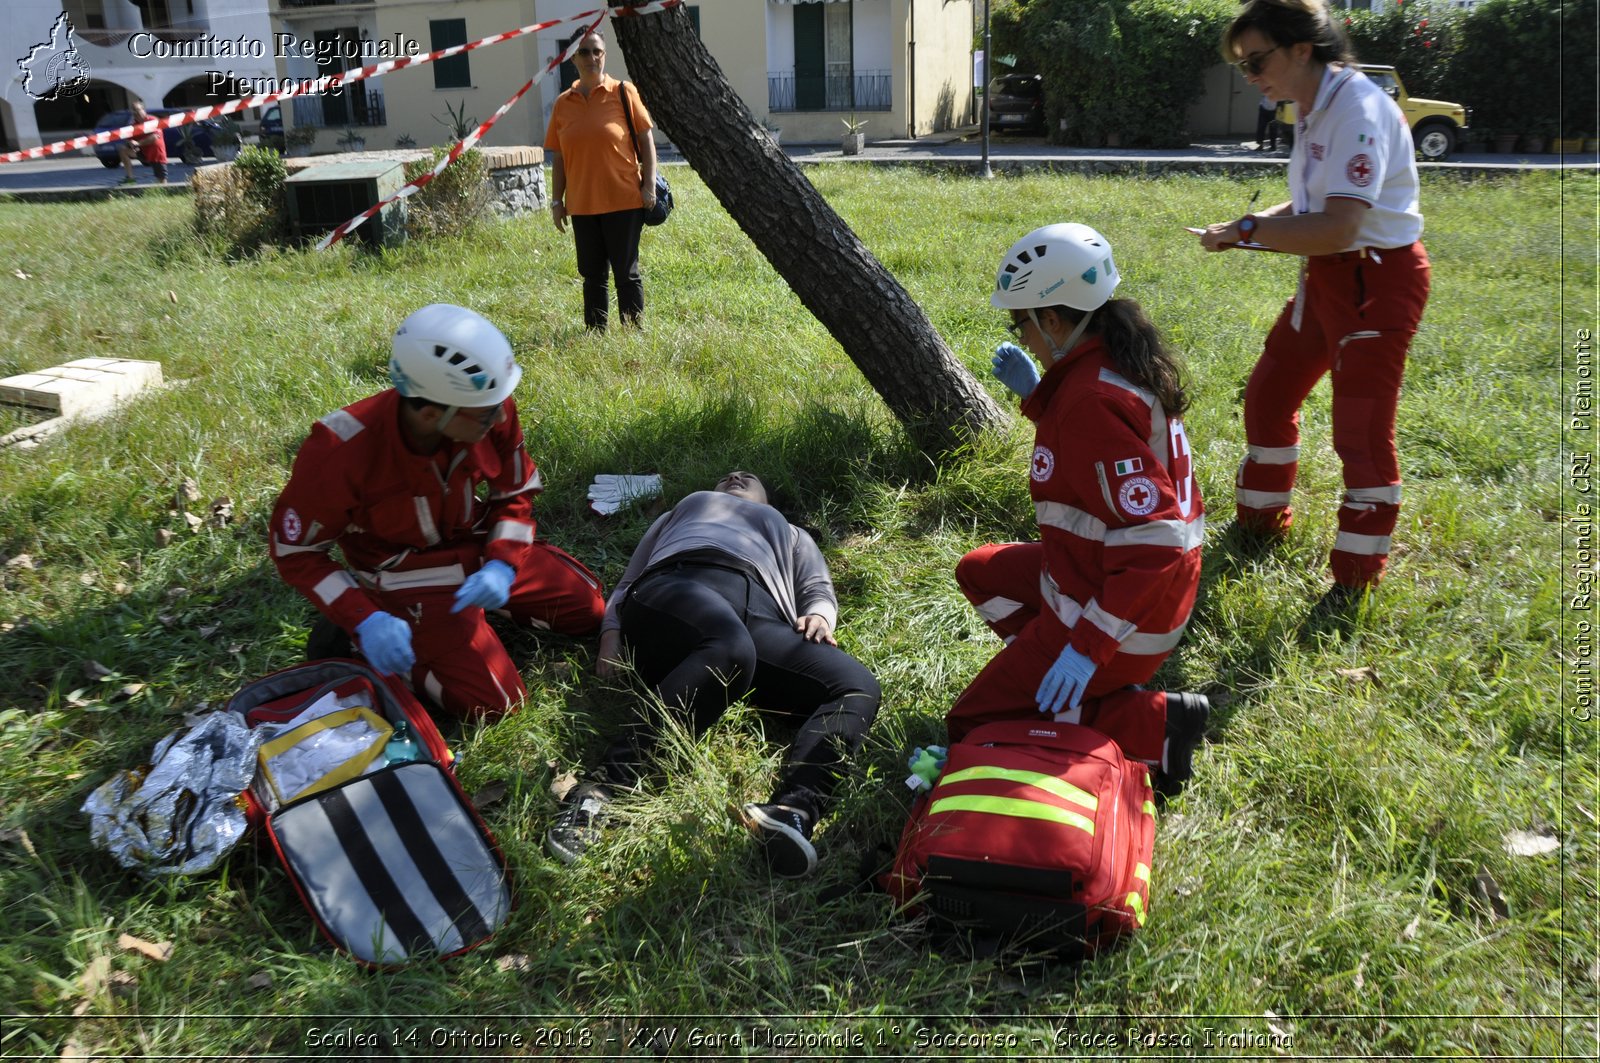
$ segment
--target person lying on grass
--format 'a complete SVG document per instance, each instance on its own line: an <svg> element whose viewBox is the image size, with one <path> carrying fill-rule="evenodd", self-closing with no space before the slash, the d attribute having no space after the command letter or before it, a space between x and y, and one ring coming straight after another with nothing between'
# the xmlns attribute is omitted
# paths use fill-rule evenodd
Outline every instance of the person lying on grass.
<svg viewBox="0 0 1600 1063"><path fill-rule="evenodd" d="M308 641L308 657L348 656L351 636L377 672L407 675L416 690L453 715L491 718L516 709L527 695L519 672L485 618L485 610L504 610L518 623L581 636L596 630L604 607L600 581L576 559L536 537L532 498L542 490L541 474L525 450L513 392L521 374L508 339L490 321L465 307L433 303L408 316L394 335L389 370L394 387L320 418L301 448L271 520L271 554L280 575L324 614ZM336 544L348 569L332 559Z"/></svg>
<svg viewBox="0 0 1600 1063"><path fill-rule="evenodd" d="M770 505L764 485L754 474L734 470L717 482L714 490L694 492L655 521L640 542L606 606L596 673L603 679L615 674L626 647L640 676L667 710L682 712L698 735L746 694L763 709L800 722L771 801L743 806L740 819L760 842L775 874L798 878L814 870L818 857L811 839L846 759L858 750L878 710L881 689L867 668L839 648L833 635L838 604L826 563L813 539ZM648 717L612 742L594 779L574 789L547 836L550 849L563 862L575 862L601 836L607 806L617 790L636 787L658 730Z"/></svg>

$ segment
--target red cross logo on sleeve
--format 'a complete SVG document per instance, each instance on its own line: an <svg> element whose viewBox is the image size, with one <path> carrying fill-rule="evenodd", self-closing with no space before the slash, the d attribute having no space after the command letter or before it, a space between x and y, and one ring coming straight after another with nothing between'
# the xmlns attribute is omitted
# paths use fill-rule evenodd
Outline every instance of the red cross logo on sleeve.
<svg viewBox="0 0 1600 1063"><path fill-rule="evenodd" d="M1370 183L1372 178L1372 164L1370 158L1363 153L1352 157L1347 164L1346 171L1348 180L1355 186L1364 187Z"/></svg>
<svg viewBox="0 0 1600 1063"><path fill-rule="evenodd" d="M1150 494L1142 487L1138 487L1129 492L1129 500L1135 508L1141 508L1146 505Z"/></svg>

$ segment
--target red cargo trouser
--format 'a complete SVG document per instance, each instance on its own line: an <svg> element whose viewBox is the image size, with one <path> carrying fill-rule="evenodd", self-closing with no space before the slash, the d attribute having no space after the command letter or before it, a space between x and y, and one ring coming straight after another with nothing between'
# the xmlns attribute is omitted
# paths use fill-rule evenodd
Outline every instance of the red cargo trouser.
<svg viewBox="0 0 1600 1063"><path fill-rule="evenodd" d="M1395 440L1396 413L1407 351L1428 299L1431 269L1422 244L1396 249L1312 257L1307 262L1300 293L1283 308L1246 388L1244 411L1247 452L1238 474L1236 500L1239 525L1259 532L1278 533L1292 522L1291 494L1299 460L1299 409L1318 380L1331 370L1334 447L1342 462L1345 491L1339 514L1339 530L1330 561L1335 581L1355 587L1376 583L1383 574L1399 509L1400 475Z"/></svg>
<svg viewBox="0 0 1600 1063"><path fill-rule="evenodd" d="M1039 584L1045 549L1041 543L988 544L965 555L956 568L956 580L969 601L1007 645L981 670L945 717L950 742L957 742L979 724L1006 719L1042 719L1035 697L1044 676L1068 642L1068 629L1044 605ZM1115 741L1129 757L1161 769L1164 754L1166 714L1164 693L1134 687L1150 678L1167 656L1119 653L1095 673L1078 708L1053 718L1091 727Z"/></svg>
<svg viewBox="0 0 1600 1063"><path fill-rule="evenodd" d="M416 662L410 676L413 687L449 713L469 718L495 718L515 708L527 695L518 670L480 608L469 607L452 614L453 597L464 579L482 565L481 545L475 542L457 548L411 555L402 566L375 575L362 574L362 581L388 611L412 624ZM577 560L545 541L536 541L517 573L505 611L517 622L564 634L585 635L597 630L605 608L599 580Z"/></svg>

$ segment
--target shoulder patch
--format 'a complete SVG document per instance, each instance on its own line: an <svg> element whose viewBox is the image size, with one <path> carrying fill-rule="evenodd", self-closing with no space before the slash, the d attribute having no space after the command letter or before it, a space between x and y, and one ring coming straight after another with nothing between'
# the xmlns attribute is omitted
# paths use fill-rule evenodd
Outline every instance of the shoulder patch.
<svg viewBox="0 0 1600 1063"><path fill-rule="evenodd" d="M303 525L300 517L295 509L289 508L284 513L281 524L284 541L293 544L298 543L303 531Z"/></svg>
<svg viewBox="0 0 1600 1063"><path fill-rule="evenodd" d="M319 419L319 422L335 434L342 442L347 442L362 431L366 427L361 421L344 409L340 409L330 413Z"/></svg>
<svg viewBox="0 0 1600 1063"><path fill-rule="evenodd" d="M1350 158L1346 167L1346 176L1350 183L1358 187L1366 187L1371 183L1373 171L1372 161L1366 153L1358 153Z"/></svg>
<svg viewBox="0 0 1600 1063"><path fill-rule="evenodd" d="M1051 450L1041 444L1036 446L1032 455L1030 473L1032 479L1037 482L1042 482L1048 480L1054 472L1055 459Z"/></svg>
<svg viewBox="0 0 1600 1063"><path fill-rule="evenodd" d="M1155 509L1159 501L1159 492L1155 483L1146 476L1133 476L1118 486L1118 503L1122 510L1130 516L1140 516L1147 515Z"/></svg>

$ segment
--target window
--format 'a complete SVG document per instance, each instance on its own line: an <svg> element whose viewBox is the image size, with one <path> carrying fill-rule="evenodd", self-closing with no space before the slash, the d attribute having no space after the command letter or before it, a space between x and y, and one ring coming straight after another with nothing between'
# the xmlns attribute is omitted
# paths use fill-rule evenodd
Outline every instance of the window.
<svg viewBox="0 0 1600 1063"><path fill-rule="evenodd" d="M472 88L468 53L436 61L432 64L436 89ZM465 19L442 19L429 21L431 45L430 51L436 51L468 42Z"/></svg>

